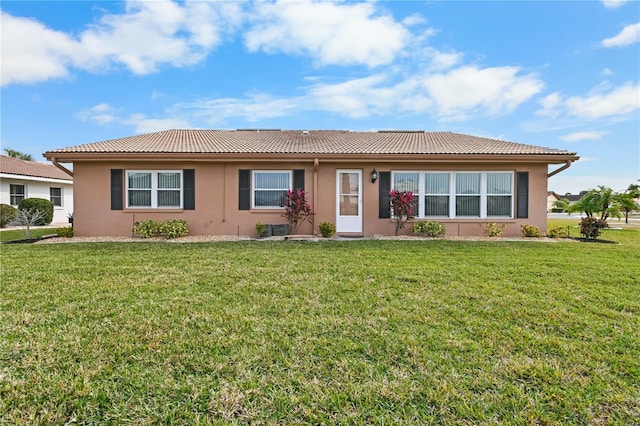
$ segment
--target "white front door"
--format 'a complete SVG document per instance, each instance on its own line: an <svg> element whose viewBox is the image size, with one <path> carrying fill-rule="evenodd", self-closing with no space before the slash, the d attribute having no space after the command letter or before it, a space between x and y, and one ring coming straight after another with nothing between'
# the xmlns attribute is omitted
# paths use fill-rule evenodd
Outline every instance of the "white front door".
<svg viewBox="0 0 640 426"><path fill-rule="evenodd" d="M337 186L336 193L337 197L336 204L336 232L349 233L362 233L362 171L360 170L337 170Z"/></svg>

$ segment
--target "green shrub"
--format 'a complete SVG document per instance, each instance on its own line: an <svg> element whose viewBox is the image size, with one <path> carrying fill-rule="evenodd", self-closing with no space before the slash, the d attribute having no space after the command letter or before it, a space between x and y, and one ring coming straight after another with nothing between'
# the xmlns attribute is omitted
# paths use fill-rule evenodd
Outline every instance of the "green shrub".
<svg viewBox="0 0 640 426"><path fill-rule="evenodd" d="M262 223L257 222L255 226L256 230L257 237L259 238L264 237L267 231L267 225Z"/></svg>
<svg viewBox="0 0 640 426"><path fill-rule="evenodd" d="M532 225L524 224L525 225L521 225L521 230L524 237L539 237L540 235L540 231L538 227Z"/></svg>
<svg viewBox="0 0 640 426"><path fill-rule="evenodd" d="M555 226L548 230L547 233L548 237L553 238L566 238L569 236L569 232L567 228L564 226Z"/></svg>
<svg viewBox="0 0 640 426"><path fill-rule="evenodd" d="M166 221L159 224L159 233L167 239L170 239L187 236L188 234L187 221L183 220L175 219L171 219Z"/></svg>
<svg viewBox="0 0 640 426"><path fill-rule="evenodd" d="M596 239L602 233L604 229L608 228L608 224L605 219L599 219L595 217L588 216L583 218L580 223L580 233L588 239Z"/></svg>
<svg viewBox="0 0 640 426"><path fill-rule="evenodd" d="M336 228L334 224L330 222L324 221L319 224L319 229L321 234L324 238L328 238L332 237L335 233L336 232Z"/></svg>
<svg viewBox="0 0 640 426"><path fill-rule="evenodd" d="M49 200L41 198L25 198L20 202L18 206L18 210L33 210L40 211L43 217L34 224L34 226L40 226L47 225L51 223L53 219L54 208L53 203Z"/></svg>
<svg viewBox="0 0 640 426"><path fill-rule="evenodd" d="M69 238L73 237L74 233L74 228L72 227L61 227L56 229L56 234L60 237Z"/></svg>
<svg viewBox="0 0 640 426"><path fill-rule="evenodd" d="M16 219L17 215L17 211L13 206L6 204L0 204L0 228L4 228L8 224Z"/></svg>
<svg viewBox="0 0 640 426"><path fill-rule="evenodd" d="M494 237L499 236L501 235L506 226L506 224L502 224L498 225L499 224L492 222L488 222L490 223L481 224L481 226L483 226L485 234L490 237Z"/></svg>
<svg viewBox="0 0 640 426"><path fill-rule="evenodd" d="M160 224L154 220L148 219L149 220L139 221L134 223L132 229L134 237L135 236L143 238L151 238L157 236L159 232L159 228Z"/></svg>
<svg viewBox="0 0 640 426"><path fill-rule="evenodd" d="M443 237L446 232L446 228L444 224L438 222L430 221L421 221L413 224L412 227L412 233L423 236L430 237Z"/></svg>

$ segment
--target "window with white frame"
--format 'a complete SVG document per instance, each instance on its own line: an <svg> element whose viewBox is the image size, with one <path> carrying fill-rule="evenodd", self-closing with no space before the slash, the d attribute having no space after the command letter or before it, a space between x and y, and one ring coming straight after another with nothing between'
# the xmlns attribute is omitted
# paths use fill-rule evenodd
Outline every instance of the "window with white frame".
<svg viewBox="0 0 640 426"><path fill-rule="evenodd" d="M481 173L455 173L455 213L456 217L481 217Z"/></svg>
<svg viewBox="0 0 640 426"><path fill-rule="evenodd" d="M489 217L512 217L513 194L513 173L486 173L486 202L487 210L486 215Z"/></svg>
<svg viewBox="0 0 640 426"><path fill-rule="evenodd" d="M434 172L426 172L424 175L425 186L424 184L424 217L450 217L450 173Z"/></svg>
<svg viewBox="0 0 640 426"><path fill-rule="evenodd" d="M419 192L420 172L402 172L394 172L394 189L403 192L412 192L413 196L413 214L414 216L418 214L419 198Z"/></svg>
<svg viewBox="0 0 640 426"><path fill-rule="evenodd" d="M50 201L53 203L54 207L61 207L62 205L62 188L58 187L50 187Z"/></svg>
<svg viewBox="0 0 640 426"><path fill-rule="evenodd" d="M138 171L135 170L131 171L127 171L126 181L127 199L127 208L182 208L183 190L183 186L182 171L176 170L164 170L158 171L142 170Z"/></svg>
<svg viewBox="0 0 640 426"><path fill-rule="evenodd" d="M416 206L414 213L417 218L508 218L513 217L513 205L514 195L513 172L421 171L393 171L392 176L392 188L403 191L411 191L415 194Z"/></svg>
<svg viewBox="0 0 640 426"><path fill-rule="evenodd" d="M279 208L283 207L286 194L292 187L292 171L253 171L253 208Z"/></svg>
<svg viewBox="0 0 640 426"><path fill-rule="evenodd" d="M26 190L25 185L15 184L10 184L10 204L13 206L17 206L26 196Z"/></svg>

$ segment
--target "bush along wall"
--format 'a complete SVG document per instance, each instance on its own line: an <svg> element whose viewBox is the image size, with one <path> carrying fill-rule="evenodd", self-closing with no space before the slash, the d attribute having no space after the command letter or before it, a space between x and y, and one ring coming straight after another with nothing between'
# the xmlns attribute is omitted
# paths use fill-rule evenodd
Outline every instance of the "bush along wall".
<svg viewBox="0 0 640 426"><path fill-rule="evenodd" d="M43 218L35 223L33 224L36 226L40 226L47 225L51 223L53 219L54 209L53 203L49 200L41 198L26 198L21 201L18 206L18 210L31 210L40 211L43 216Z"/></svg>

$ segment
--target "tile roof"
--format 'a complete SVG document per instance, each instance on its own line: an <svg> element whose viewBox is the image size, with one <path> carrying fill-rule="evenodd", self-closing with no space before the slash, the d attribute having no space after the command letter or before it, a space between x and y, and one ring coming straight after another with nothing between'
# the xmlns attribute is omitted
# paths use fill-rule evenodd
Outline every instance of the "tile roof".
<svg viewBox="0 0 640 426"><path fill-rule="evenodd" d="M309 131L291 130L167 130L157 132L79 145L50 151L44 154L49 158L65 153L158 153L269 154L437 154L541 155L575 155L573 152L449 132L400 131L359 132L328 130L313 130Z"/></svg>
<svg viewBox="0 0 640 426"><path fill-rule="evenodd" d="M0 155L0 173L12 174L17 175L65 180L72 181L72 177L65 173L63 171L52 165L33 161L27 161L3 155Z"/></svg>

